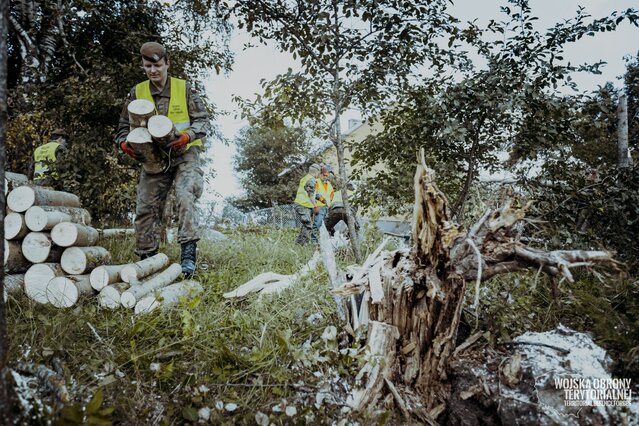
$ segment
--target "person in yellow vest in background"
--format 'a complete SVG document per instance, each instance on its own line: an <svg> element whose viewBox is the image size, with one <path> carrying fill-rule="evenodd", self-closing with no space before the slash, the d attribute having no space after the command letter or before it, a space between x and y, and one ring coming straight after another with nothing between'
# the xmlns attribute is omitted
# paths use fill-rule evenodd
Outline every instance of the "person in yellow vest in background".
<svg viewBox="0 0 639 426"><path fill-rule="evenodd" d="M296 196L294 203L294 207L297 217L301 224L301 228L295 243L302 245L308 244L309 239L313 242L318 242L317 235L313 233L313 228L314 218L320 211L316 201L316 182L319 178L322 167L318 164L312 164L309 168L308 173L300 179Z"/></svg>
<svg viewBox="0 0 639 426"><path fill-rule="evenodd" d="M33 181L36 185L47 186L54 186L58 181L58 176L55 169L63 160L62 159L67 147L67 135L64 129L59 128L54 130L51 134L48 143L37 148L34 152Z"/></svg>
<svg viewBox="0 0 639 426"><path fill-rule="evenodd" d="M337 191L334 192L328 214L325 223L330 235L334 235L335 231L335 227L341 220L347 225L347 215L343 200L341 186L339 186ZM354 189L353 183L349 182L347 187L350 195ZM360 227L356 215L354 215L355 225L356 231L358 231Z"/></svg>
<svg viewBox="0 0 639 426"><path fill-rule="evenodd" d="M319 235L319 230L324 220L328 213L334 191L332 185L329 180L329 175L331 171L331 166L322 163L321 168L320 177L316 181L316 203L319 208L319 212L314 216L313 229L312 235Z"/></svg>
<svg viewBox="0 0 639 426"><path fill-rule="evenodd" d="M200 236L200 228L196 203L203 191L203 173L200 161L200 153L204 139L210 129L209 115L203 102L189 82L168 75L170 61L164 46L155 42L147 42L142 45L140 51L143 69L148 79L132 88L120 116L116 142L123 152L138 161L145 161L132 148L126 140L130 129L127 105L135 99L144 99L154 102L158 114L168 116L181 134L169 144L168 160L169 166L159 173L149 173L142 169L137 190L135 227L136 235L136 253L143 259L155 255L159 247L163 207L173 183L175 183L178 220L178 241L181 245L181 260L182 272L189 277L196 272L196 246Z"/></svg>

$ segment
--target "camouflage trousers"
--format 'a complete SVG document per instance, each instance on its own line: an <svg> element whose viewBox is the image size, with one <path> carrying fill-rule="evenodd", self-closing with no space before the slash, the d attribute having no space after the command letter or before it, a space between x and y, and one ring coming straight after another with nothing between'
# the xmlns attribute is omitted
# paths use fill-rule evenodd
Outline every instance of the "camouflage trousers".
<svg viewBox="0 0 639 426"><path fill-rule="evenodd" d="M195 161L186 161L175 165L163 173L149 174L142 170L138 186L135 224L136 240L136 254L141 255L151 253L159 248L163 212L166 200L173 183L175 183L177 213L178 217L178 240L180 244L201 239L198 219L197 202L203 191L203 172L199 165L199 160L196 156Z"/></svg>
<svg viewBox="0 0 639 426"><path fill-rule="evenodd" d="M294 206L296 215L301 223L301 227L295 243L302 245L306 245L312 237L313 227L313 208L308 208L297 204ZM315 241L318 240L316 236Z"/></svg>

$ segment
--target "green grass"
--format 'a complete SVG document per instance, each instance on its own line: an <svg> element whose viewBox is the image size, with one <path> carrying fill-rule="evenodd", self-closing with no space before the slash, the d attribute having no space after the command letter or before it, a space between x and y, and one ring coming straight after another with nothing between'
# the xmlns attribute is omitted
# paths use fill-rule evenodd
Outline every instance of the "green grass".
<svg viewBox="0 0 639 426"><path fill-rule="evenodd" d="M282 294L259 298L253 294L242 300L225 300L222 295L266 270L290 275L300 269L312 255L314 248L310 246L302 248L294 244L296 231L264 228L243 228L228 232L229 240L222 242L201 242L198 247L199 263L205 267L194 277L201 282L205 290L200 297L166 313L159 312L137 317L129 310L100 310L94 298L85 300L77 306L66 310L36 304L25 297L11 298L7 307L11 344L11 359L29 361L50 366L54 357L63 361L66 382L77 399L77 405L66 411L67 422L80 414L89 397L101 389L104 399L101 408L114 408L103 412L104 418L127 424L145 424L158 415L168 424L194 420L199 408L211 407L211 423L254 423L255 413L259 411L271 416L271 421L279 424L287 419L286 414L273 412L271 407L284 401L296 405L298 416L312 415L317 419L335 416L342 407L338 404L315 409L311 400L307 400L330 370L350 376L356 365L350 355L339 353L336 343L320 338L326 327L333 324L340 328L326 275L322 268ZM115 263L124 263L135 259L131 239L115 239L104 245L111 251ZM174 261L179 261L179 246L169 245L161 249ZM233 413L214 409L220 401L239 405ZM307 319L313 315L320 318L311 323ZM373 245L374 236L369 236L367 244ZM91 325L100 337L93 333Z"/></svg>

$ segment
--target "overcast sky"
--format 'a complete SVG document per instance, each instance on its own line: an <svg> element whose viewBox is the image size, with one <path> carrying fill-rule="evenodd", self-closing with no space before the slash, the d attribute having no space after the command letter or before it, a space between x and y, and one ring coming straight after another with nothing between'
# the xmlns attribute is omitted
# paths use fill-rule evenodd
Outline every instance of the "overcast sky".
<svg viewBox="0 0 639 426"><path fill-rule="evenodd" d="M259 80L264 79L272 79L277 75L286 72L289 67L295 69L296 63L289 54L283 54L268 46L261 46L244 49L245 43L260 44L252 39L244 32L238 30L232 37L231 48L235 53L235 61L232 72L225 76L213 75L206 85L208 98L228 114L219 117L216 121L224 136L231 142L237 133L246 123L235 117L237 106L232 102L232 98L237 95L246 98L253 98L260 90ZM565 58L575 64L602 60L608 63L601 76L585 75L575 75L574 78L584 90L593 90L607 81L611 81L621 88L620 76L624 73L625 67L624 56L636 54L639 47L639 29L624 22L617 31L598 34L594 37L585 37L567 47ZM573 17L579 5L583 6L589 14L595 17L602 17L614 10L624 10L632 7L637 8L639 4L638 0L530 0L533 15L540 18L537 24L539 29L545 29L557 22ZM203 198L209 200L240 194L241 190L232 170L232 156L234 152L234 146L225 146L218 141L209 141L214 146L208 151L213 158L217 177L207 189ZM463 21L477 20L479 26L484 27L490 19L499 20L505 18L498 8L506 2L495 0L455 0L450 13ZM346 115L345 120L356 117L356 111Z"/></svg>

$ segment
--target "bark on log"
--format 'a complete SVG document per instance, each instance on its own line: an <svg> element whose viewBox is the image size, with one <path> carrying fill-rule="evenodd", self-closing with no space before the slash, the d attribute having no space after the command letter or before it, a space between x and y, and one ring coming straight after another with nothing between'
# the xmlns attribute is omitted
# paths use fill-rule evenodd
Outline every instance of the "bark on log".
<svg viewBox="0 0 639 426"><path fill-rule="evenodd" d="M96 267L90 274L90 281L92 286L95 290L100 291L104 288L110 284L116 283L121 281L120 273L123 268L132 264L123 264L121 265L104 265Z"/></svg>
<svg viewBox="0 0 639 426"><path fill-rule="evenodd" d="M19 213L12 212L7 214L4 219L4 235L6 240L19 240L23 238L30 231L26 225L25 220L23 214Z"/></svg>
<svg viewBox="0 0 639 426"><path fill-rule="evenodd" d="M154 141L156 143L162 148L166 150L168 144L179 137L179 133L175 128L173 123L167 116L161 115L156 115L149 120L148 125L148 130Z"/></svg>
<svg viewBox="0 0 639 426"><path fill-rule="evenodd" d="M20 213L25 211L34 205L41 206L55 206L80 207L80 200L76 195L66 192L53 190L40 187L21 186L8 193L7 200L7 205L12 211Z"/></svg>
<svg viewBox="0 0 639 426"><path fill-rule="evenodd" d="M4 190L5 196L11 191L17 187L25 185L29 185L29 180L27 176L22 174L5 171L5 182Z"/></svg>
<svg viewBox="0 0 639 426"><path fill-rule="evenodd" d="M24 291L25 274L9 274L4 276L4 287L3 291L4 301L6 302L9 294L17 294Z"/></svg>
<svg viewBox="0 0 639 426"><path fill-rule="evenodd" d="M149 119L156 114L155 106L154 103L144 99L137 99L130 102L127 108L129 116L129 125L131 130L138 128L142 128L146 127Z"/></svg>
<svg viewBox="0 0 639 426"><path fill-rule="evenodd" d="M154 291L164 287L170 284L179 277L182 272L180 264L174 263L164 270L148 280L132 286L121 295L121 305L127 308L134 308L137 302L144 296Z"/></svg>
<svg viewBox="0 0 639 426"><path fill-rule="evenodd" d="M9 274L24 273L29 267L31 263L26 258L23 253L21 243L17 241L10 241L4 240L4 271Z"/></svg>
<svg viewBox="0 0 639 426"><path fill-rule="evenodd" d="M22 252L26 259L33 263L55 262L59 262L64 248L55 246L52 241L49 233L37 232L31 232L26 235L22 242Z"/></svg>
<svg viewBox="0 0 639 426"><path fill-rule="evenodd" d="M158 293L143 297L137 303L134 310L135 314L142 314L151 312L160 307L165 310L180 303L180 299L189 299L203 292L203 288L199 282L191 280L186 280L181 282L170 285L161 289Z"/></svg>
<svg viewBox="0 0 639 426"><path fill-rule="evenodd" d="M136 231L132 228L112 228L110 229L98 229L99 234L103 237L106 238L124 236L134 235Z"/></svg>
<svg viewBox="0 0 639 426"><path fill-rule="evenodd" d="M90 247L69 247L63 251L60 261L63 270L70 274L87 274L97 267L103 265L109 264L111 261L111 255L108 250L103 247L95 246Z"/></svg>
<svg viewBox="0 0 639 426"><path fill-rule="evenodd" d="M89 212L83 208L58 206L33 206L28 209L25 214L25 223L30 230L38 232L50 230L56 225L62 222L70 222L82 224L87 226L91 224L91 218Z"/></svg>
<svg viewBox="0 0 639 426"><path fill-rule="evenodd" d="M98 296L98 302L99 306L104 308L111 309L116 309L121 306L121 294L125 291L131 287L128 283L121 282L117 282L102 288Z"/></svg>
<svg viewBox="0 0 639 426"><path fill-rule="evenodd" d="M572 280L570 269L579 266L607 265L615 269L617 265L608 252L562 251L547 252L527 247L520 242L522 227L517 225L524 219L525 208L515 210L509 201L500 209L488 212L467 231L450 220L446 197L437 188L431 171L426 168L423 158L415 176L415 202L413 222L413 249L382 252L355 276L353 280L334 290L336 294L347 295L365 292L370 295L368 314L371 322L382 322L396 327L399 334L394 353L389 352L385 362L393 372L393 377L403 382L395 389L401 400L401 388L416 391L420 398L419 403L424 409L417 409L417 404L405 404L409 413L424 422L431 423L444 411L450 395L447 368L453 353L464 299L467 281L475 282L477 294L479 284L499 274L532 268L543 270L552 275L562 274L568 281ZM350 398L356 400L356 390Z"/></svg>
<svg viewBox="0 0 639 426"><path fill-rule="evenodd" d="M63 222L54 226L54 227L51 231L51 237L54 243L61 247L82 246L94 246L97 242L99 238L98 231L92 227L70 222Z"/></svg>
<svg viewBox="0 0 639 426"><path fill-rule="evenodd" d="M60 277L66 275L59 263L39 263L31 266L25 274L25 285L24 283L25 292L30 299L42 304L48 304L49 302L46 293L47 286L50 280L56 277Z"/></svg>
<svg viewBox="0 0 639 426"><path fill-rule="evenodd" d="M133 130L127 135L127 140L135 152L141 154L144 158L143 167L146 172L153 174L163 172L167 165L166 159L165 159L156 143L154 143L149 131L145 128L140 127Z"/></svg>
<svg viewBox="0 0 639 426"><path fill-rule="evenodd" d="M60 308L70 307L76 304L81 295L93 295L94 291L90 284L88 273L87 275L69 275L61 277L56 277L50 280L46 289L47 300L54 306Z"/></svg>
<svg viewBox="0 0 639 426"><path fill-rule="evenodd" d="M137 284L141 279L161 270L169 264L169 259L167 255L163 253L159 253L153 256L135 263L126 266L121 270L120 274L122 281L132 284Z"/></svg>

